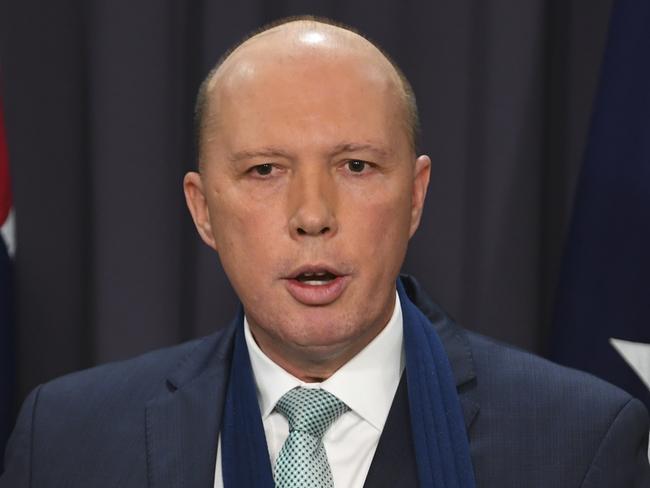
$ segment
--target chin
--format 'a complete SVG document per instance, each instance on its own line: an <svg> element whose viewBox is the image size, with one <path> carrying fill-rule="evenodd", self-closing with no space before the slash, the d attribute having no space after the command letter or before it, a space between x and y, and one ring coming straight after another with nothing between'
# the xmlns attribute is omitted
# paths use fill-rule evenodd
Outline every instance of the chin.
<svg viewBox="0 0 650 488"><path fill-rule="evenodd" d="M307 347L333 347L343 345L347 342L353 342L369 328L369 324L358 317L351 316L351 314L324 310L326 309L314 309L305 313L287 314L290 318L288 323L292 324L291 328L286 328L286 324L279 324L280 328L291 342Z"/></svg>

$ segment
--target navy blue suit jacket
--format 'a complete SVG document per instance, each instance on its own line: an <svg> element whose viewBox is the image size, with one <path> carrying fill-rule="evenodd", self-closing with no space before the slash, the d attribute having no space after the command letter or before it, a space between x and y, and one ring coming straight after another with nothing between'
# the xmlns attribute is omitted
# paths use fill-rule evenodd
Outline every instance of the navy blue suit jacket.
<svg viewBox="0 0 650 488"><path fill-rule="evenodd" d="M65 376L36 388L25 401L6 451L5 471L0 480L0 488L94 488L117 487L151 488L212 487L217 443L230 360L233 335L237 322L211 336L129 360ZM478 487L512 488L585 487L650 487L650 469L647 458L648 416L642 404L622 391L589 375L571 370L459 328L425 296L413 280L403 280L408 294L430 319L443 342L453 370L468 431L472 459ZM408 413L407 385L403 382L398 390L366 482L367 487L405 487L418 486Z"/></svg>

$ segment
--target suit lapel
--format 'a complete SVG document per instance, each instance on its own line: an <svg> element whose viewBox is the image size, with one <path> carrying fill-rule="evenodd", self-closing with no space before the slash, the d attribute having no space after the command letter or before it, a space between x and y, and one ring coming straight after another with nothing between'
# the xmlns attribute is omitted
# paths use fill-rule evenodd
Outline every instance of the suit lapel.
<svg viewBox="0 0 650 488"><path fill-rule="evenodd" d="M468 435L471 440L471 427L480 408L476 392L476 374L474 364L473 355L469 341L464 330L457 325L439 306L434 303L422 289L413 277L406 275L401 275L401 280L409 298L429 319L436 331L447 354L456 385Z"/></svg>
<svg viewBox="0 0 650 488"><path fill-rule="evenodd" d="M446 324L439 324L436 330L447 353L456 384L458 394L462 409L466 427L469 435L471 431L470 428L475 419L480 407L477 399L476 390L476 377L471 348L465 332L448 319Z"/></svg>
<svg viewBox="0 0 650 488"><path fill-rule="evenodd" d="M228 328L201 341L186 359L167 380L167 392L149 402L145 412L148 484L150 488L175 488L186 487L209 488L213 486L217 444L228 377L233 333L237 324L237 319Z"/></svg>

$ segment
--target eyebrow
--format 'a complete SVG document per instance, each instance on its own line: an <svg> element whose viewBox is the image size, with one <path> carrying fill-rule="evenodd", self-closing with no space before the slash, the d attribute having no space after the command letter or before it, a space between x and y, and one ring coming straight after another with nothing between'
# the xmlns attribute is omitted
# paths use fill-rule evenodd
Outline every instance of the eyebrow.
<svg viewBox="0 0 650 488"><path fill-rule="evenodd" d="M243 160L258 158L262 157L267 158L275 158L279 157L286 158L290 158L289 154L285 151L278 148L268 147L255 150L245 150L239 151L233 154L229 158L231 162L235 162Z"/></svg>
<svg viewBox="0 0 650 488"><path fill-rule="evenodd" d="M291 155L282 149L274 147L266 147L255 150L247 150L237 151L228 158L233 162L257 158L283 158L290 159ZM388 151L378 146L367 143L359 143L345 142L336 145L329 153L329 157L333 157L345 153L367 151L374 153L377 157L384 158L388 157Z"/></svg>
<svg viewBox="0 0 650 488"><path fill-rule="evenodd" d="M388 156L388 152L384 149L378 146L372 144L366 143L368 144L350 143L349 142L340 144L334 147L331 153L331 156L335 156L344 153L351 152L368 151L373 153L377 156L382 158L386 158Z"/></svg>

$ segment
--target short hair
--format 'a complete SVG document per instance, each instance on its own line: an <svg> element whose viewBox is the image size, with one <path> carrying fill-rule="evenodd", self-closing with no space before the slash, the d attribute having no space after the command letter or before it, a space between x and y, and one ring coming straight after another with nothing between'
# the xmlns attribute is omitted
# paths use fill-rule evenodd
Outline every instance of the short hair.
<svg viewBox="0 0 650 488"><path fill-rule="evenodd" d="M415 94L410 83L400 68L386 52L377 44L354 28L328 18L308 15L283 18L266 24L260 28L251 32L230 48L221 56L200 85L196 99L194 113L194 126L196 153L200 160L203 144L203 134L205 130L205 122L208 100L208 89L210 82L215 74L232 53L247 41L259 34L280 26L297 21L302 21L333 26L346 30L360 36L376 48L387 60L398 76L401 85L406 126L413 152L417 154L419 148L420 130L420 122Z"/></svg>

